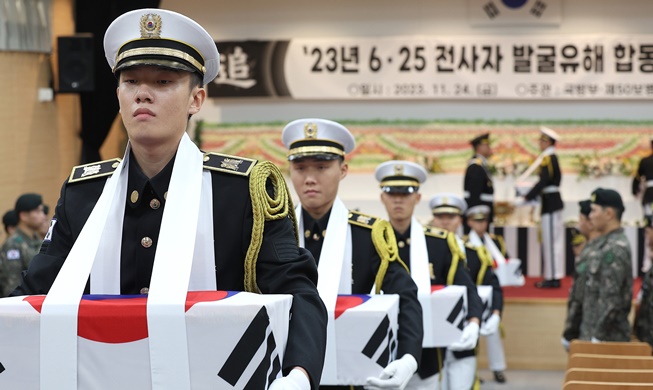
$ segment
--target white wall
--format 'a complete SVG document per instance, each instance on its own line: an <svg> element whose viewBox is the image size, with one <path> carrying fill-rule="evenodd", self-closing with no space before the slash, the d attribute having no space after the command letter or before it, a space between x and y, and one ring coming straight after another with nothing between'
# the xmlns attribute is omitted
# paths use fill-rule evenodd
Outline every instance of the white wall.
<svg viewBox="0 0 653 390"><path fill-rule="evenodd" d="M216 40L273 39L289 39L303 37L434 35L532 34L536 35L598 33L621 34L653 34L653 0L562 0L562 21L560 26L528 28L518 27L507 28L471 27L467 19L468 2L464 0L413 0L402 2L391 0L333 0L324 2L287 0L202 1L198 0L163 0L161 6L190 16L206 27ZM653 118L650 101L506 101L300 101L280 99L236 100L211 99L198 117L224 122L288 121L300 117L315 116L336 119L487 119L531 119L535 120L558 119L632 119L642 120Z"/></svg>

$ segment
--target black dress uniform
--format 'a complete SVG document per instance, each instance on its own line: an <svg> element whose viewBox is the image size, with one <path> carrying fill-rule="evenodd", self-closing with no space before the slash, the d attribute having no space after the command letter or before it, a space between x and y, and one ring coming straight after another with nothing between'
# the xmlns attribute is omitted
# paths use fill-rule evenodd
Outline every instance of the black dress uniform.
<svg viewBox="0 0 653 390"><path fill-rule="evenodd" d="M494 190L492 180L487 161L483 156L475 155L469 162L465 173L464 184L464 198L469 208L478 205L487 205L490 209L489 223L493 222L493 204ZM466 222L464 225L465 229L468 229Z"/></svg>
<svg viewBox="0 0 653 390"><path fill-rule="evenodd" d="M294 366L301 366L309 373L313 389L319 384L325 353L327 312L316 290L317 272L314 260L308 251L298 247L295 237L293 223L288 217L281 220L265 222L264 233L256 268L256 281L261 293L292 294L293 300L288 342L283 363L283 371L286 375ZM204 168L211 171L216 282L219 290L244 291L244 261L251 239L253 219L248 177L244 175L256 161L243 158L238 173L219 169L226 157L212 153L206 155ZM129 166L128 186L122 236L120 279L121 294L141 294L146 292L149 286L162 218L174 161L170 161L160 173L150 179L145 176L132 157ZM100 174L82 177L78 166L73 171L71 178L64 183L54 216L56 220L51 241L43 244L39 253L32 261L19 286L11 295L47 294L73 245L101 194L108 176ZM101 163L104 172L117 163L117 159ZM272 187L268 184L268 193L272 194ZM85 292L90 292L88 283Z"/></svg>
<svg viewBox="0 0 653 390"><path fill-rule="evenodd" d="M468 308L467 319L475 317L480 319L482 314L482 302L477 293L475 284L465 264L464 258L453 255L452 251L460 252L457 247L451 248L447 239L452 233L433 227L424 227L425 236L431 274L431 285L458 285L467 287L467 296ZM443 366L446 348L423 348L420 367L417 372L421 378L428 378L438 373ZM410 266L410 226L405 233L401 234L395 230L400 257ZM449 275L453 275L451 281Z"/></svg>
<svg viewBox="0 0 653 390"><path fill-rule="evenodd" d="M420 304L417 298L417 288L410 275L400 262L394 261L389 264L382 286L384 293L399 295L398 340L397 356L401 357L406 354L412 355L418 363L421 355L423 334L422 312ZM365 215L351 210L349 216L352 239L352 294L369 294L373 287L380 264L380 256L372 242L371 229L377 218ZM310 250L317 262L319 262L323 243L323 237L322 233L326 228L330 215L330 211L318 221L312 218L304 209L302 213L306 239L305 244L306 249ZM325 389L350 388L347 386L320 386Z"/></svg>
<svg viewBox="0 0 653 390"><path fill-rule="evenodd" d="M632 183L632 192L633 196L638 196L640 192L641 187L640 187L642 180L646 180L646 188L642 197L642 204L644 208L645 215L651 215L651 209L650 204L653 203L653 155L650 155L641 159L635 176Z"/></svg>
<svg viewBox="0 0 653 390"><path fill-rule="evenodd" d="M528 201L534 200L539 195L541 199L541 214L549 214L563 209L563 204L560 193L558 188L561 182L561 172L559 162L555 153L544 157L539 167L539 180L527 194L524 199Z"/></svg>

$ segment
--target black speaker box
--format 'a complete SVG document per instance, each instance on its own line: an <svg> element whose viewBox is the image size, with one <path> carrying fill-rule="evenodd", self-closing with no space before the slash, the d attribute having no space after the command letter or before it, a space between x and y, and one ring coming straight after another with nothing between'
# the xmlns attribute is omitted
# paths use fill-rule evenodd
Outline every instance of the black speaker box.
<svg viewBox="0 0 653 390"><path fill-rule="evenodd" d="M90 34L80 34L73 36L62 36L58 37L58 92L62 93L75 92L90 92L94 90L94 73L93 36Z"/></svg>

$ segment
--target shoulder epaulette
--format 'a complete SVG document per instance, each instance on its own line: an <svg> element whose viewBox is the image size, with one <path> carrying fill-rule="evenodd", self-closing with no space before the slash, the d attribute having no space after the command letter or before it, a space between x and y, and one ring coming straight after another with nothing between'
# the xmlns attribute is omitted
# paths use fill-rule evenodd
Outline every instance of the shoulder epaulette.
<svg viewBox="0 0 653 390"><path fill-rule="evenodd" d="M466 248L469 249L476 251L478 251L479 247L477 246L475 246L468 242L466 242L465 245Z"/></svg>
<svg viewBox="0 0 653 390"><path fill-rule="evenodd" d="M349 215L348 222L351 224L369 228L371 229L374 224L379 218L377 217L361 213L357 211L350 210Z"/></svg>
<svg viewBox="0 0 653 390"><path fill-rule="evenodd" d="M549 165L551 163L551 159L550 156L545 156L542 160L540 166L544 167L545 166Z"/></svg>
<svg viewBox="0 0 653 390"><path fill-rule="evenodd" d="M121 158L115 158L113 159L90 163L73 167L68 182L72 183L111 175L116 169L121 162Z"/></svg>
<svg viewBox="0 0 653 390"><path fill-rule="evenodd" d="M479 158L472 158L471 160L470 158L468 165L483 165L483 163L481 159Z"/></svg>
<svg viewBox="0 0 653 390"><path fill-rule="evenodd" d="M210 170L234 174L244 176L248 176L258 160L212 152L204 153L204 168Z"/></svg>
<svg viewBox="0 0 653 390"><path fill-rule="evenodd" d="M446 230L434 227L426 226L424 226L424 231L425 235L426 235L439 238L446 239L448 232Z"/></svg>

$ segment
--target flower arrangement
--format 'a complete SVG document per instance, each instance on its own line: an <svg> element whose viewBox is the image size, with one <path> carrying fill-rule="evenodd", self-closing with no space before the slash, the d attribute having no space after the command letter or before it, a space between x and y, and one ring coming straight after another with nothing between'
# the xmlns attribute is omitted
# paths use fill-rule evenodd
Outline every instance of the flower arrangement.
<svg viewBox="0 0 653 390"><path fill-rule="evenodd" d="M517 177L523 173L530 165L533 161L531 156L514 152L509 151L501 153L494 153L488 160L489 168L491 172L496 178Z"/></svg>
<svg viewBox="0 0 653 390"><path fill-rule="evenodd" d="M576 155L576 161L575 163L578 168L578 172L579 178L596 178L606 176L615 175L630 176L634 174L637 168L639 158L635 156L628 157L628 156L617 158L618 157L600 156L596 153L589 155Z"/></svg>
<svg viewBox="0 0 653 390"><path fill-rule="evenodd" d="M410 161L420 165L429 173L436 174L446 172L443 168L440 160L438 157L434 156L419 154L409 156L403 155L395 155L392 159L397 160Z"/></svg>

